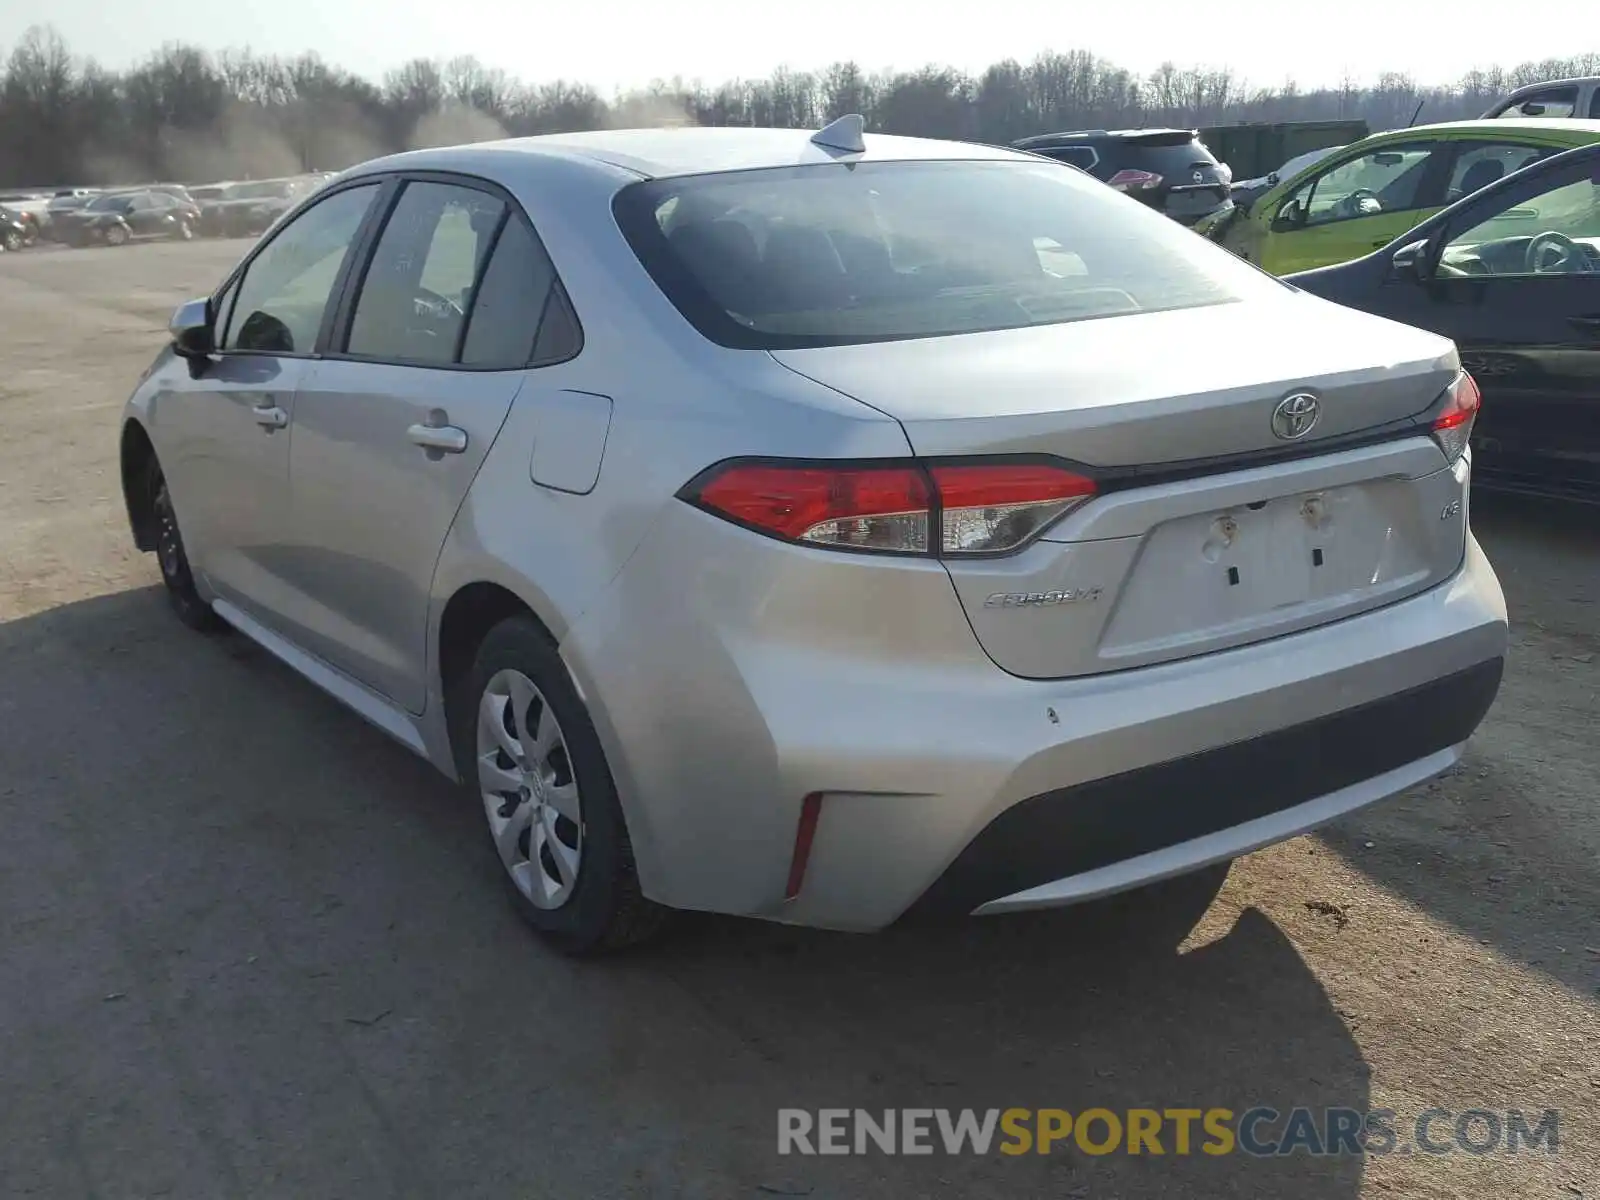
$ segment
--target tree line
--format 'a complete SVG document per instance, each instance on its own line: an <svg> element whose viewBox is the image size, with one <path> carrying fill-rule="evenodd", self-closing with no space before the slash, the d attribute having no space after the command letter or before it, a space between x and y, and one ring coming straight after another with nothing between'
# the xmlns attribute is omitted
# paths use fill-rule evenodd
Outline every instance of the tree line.
<svg viewBox="0 0 1600 1200"><path fill-rule="evenodd" d="M57 31L44 25L29 30L7 55L0 81L0 187L247 178L336 169L394 150L510 136L663 123L814 128L837 115L858 111L876 131L999 143L1048 130L1323 119L1364 119L1375 130L1406 125L1420 107L1424 122L1475 117L1515 86L1544 79L1600 72L1600 54L1468 71L1455 83L1423 85L1404 73L1385 73L1373 83L1302 89L1291 80L1277 86L1251 86L1228 69L1182 68L1169 63L1142 77L1088 51L1044 52L1027 64L1007 59L975 75L941 66L874 74L846 61L813 72L779 69L765 79L731 81L712 86L675 78L607 98L582 82L526 82L471 58L408 61L374 82L308 54L287 58L169 43L127 71L113 71L75 55Z"/></svg>

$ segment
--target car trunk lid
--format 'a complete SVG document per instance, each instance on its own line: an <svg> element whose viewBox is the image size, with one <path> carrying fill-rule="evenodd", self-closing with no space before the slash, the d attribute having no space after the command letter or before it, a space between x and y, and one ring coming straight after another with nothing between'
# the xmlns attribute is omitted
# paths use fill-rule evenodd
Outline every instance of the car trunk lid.
<svg viewBox="0 0 1600 1200"><path fill-rule="evenodd" d="M1405 420L1426 410L1455 376L1457 358L1447 340L1287 291L1282 301L1236 303L946 337L773 351L781 364L899 419L918 455L1047 453L1097 468L1143 468L1289 449L1272 431L1272 410L1290 392L1310 388L1321 401L1320 418L1301 445L1356 435Z"/></svg>
<svg viewBox="0 0 1600 1200"><path fill-rule="evenodd" d="M945 562L979 642L1002 668L1037 679L1081 675L1167 661L1292 632L1390 603L1442 581L1458 568L1465 545L1464 483L1429 437L1426 416L1458 371L1454 349L1441 339L1299 295L1278 302L1239 304L954 337L773 352L783 365L898 418L918 456L1047 455L1077 464L1101 482L1102 494L1073 512L1020 554ZM1295 393L1316 397L1321 413L1311 431L1292 444L1273 434L1274 410Z"/></svg>

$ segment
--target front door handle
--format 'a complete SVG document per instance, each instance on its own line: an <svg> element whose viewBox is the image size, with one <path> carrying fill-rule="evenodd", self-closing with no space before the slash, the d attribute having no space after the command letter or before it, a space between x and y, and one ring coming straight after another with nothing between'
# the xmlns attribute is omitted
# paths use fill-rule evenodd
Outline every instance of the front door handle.
<svg viewBox="0 0 1600 1200"><path fill-rule="evenodd" d="M412 443L428 451L430 456L435 458L444 453L457 454L464 452L468 444L468 436L465 430L449 425L419 424L410 425L407 434Z"/></svg>
<svg viewBox="0 0 1600 1200"><path fill-rule="evenodd" d="M1570 316L1567 322L1578 329L1587 332L1600 333L1600 315L1594 316Z"/></svg>
<svg viewBox="0 0 1600 1200"><path fill-rule="evenodd" d="M254 420L269 431L284 428L288 423L288 413L280 407L275 406L257 406L252 409Z"/></svg>

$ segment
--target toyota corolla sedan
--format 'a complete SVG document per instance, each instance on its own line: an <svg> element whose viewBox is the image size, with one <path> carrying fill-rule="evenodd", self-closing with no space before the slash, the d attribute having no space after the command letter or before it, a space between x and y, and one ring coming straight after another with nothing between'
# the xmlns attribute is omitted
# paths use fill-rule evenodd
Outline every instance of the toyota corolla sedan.
<svg viewBox="0 0 1600 1200"><path fill-rule="evenodd" d="M177 615L197 629L236 628L463 786L481 809L515 901L534 928L571 953L640 940L675 908L858 931L938 914L992 914L1069 904L1229 860L1411 787L1453 765L1498 691L1507 639L1503 595L1468 526L1469 437L1480 398L1450 341L1301 293L1083 174L1008 149L862 134L858 117L821 130L677 129L571 134L408 153L351 169L296 206L208 296L185 305L122 416L121 469L134 542L155 554Z"/></svg>

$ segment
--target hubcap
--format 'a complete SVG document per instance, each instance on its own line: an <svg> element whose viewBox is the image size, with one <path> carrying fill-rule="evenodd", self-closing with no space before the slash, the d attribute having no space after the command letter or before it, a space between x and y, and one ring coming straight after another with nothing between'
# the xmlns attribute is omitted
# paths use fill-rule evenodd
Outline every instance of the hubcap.
<svg viewBox="0 0 1600 1200"><path fill-rule="evenodd" d="M570 900L580 872L584 831L580 798L564 735L549 704L531 680L519 671L505 669L491 677L478 706L476 753L479 785L490 829L503 864L520 892L537 907L556 910Z"/></svg>

